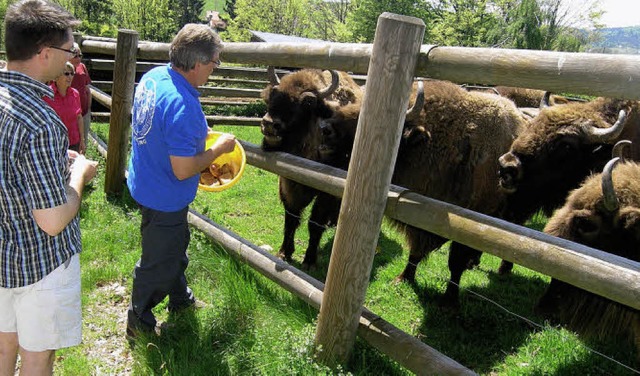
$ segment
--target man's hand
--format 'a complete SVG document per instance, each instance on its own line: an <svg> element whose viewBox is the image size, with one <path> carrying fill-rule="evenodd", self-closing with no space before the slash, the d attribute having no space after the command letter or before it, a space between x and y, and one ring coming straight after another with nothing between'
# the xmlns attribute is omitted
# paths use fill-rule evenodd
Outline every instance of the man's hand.
<svg viewBox="0 0 640 376"><path fill-rule="evenodd" d="M96 161L88 160L84 155L68 149L68 155L70 160L71 180L77 179L78 178L82 179L82 185L86 184L90 181L96 176L97 172L97 168L98 162Z"/></svg>

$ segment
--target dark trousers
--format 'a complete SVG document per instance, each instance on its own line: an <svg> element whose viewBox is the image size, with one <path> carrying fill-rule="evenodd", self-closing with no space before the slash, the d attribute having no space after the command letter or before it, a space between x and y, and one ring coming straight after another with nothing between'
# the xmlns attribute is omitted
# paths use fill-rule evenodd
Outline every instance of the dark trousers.
<svg viewBox="0 0 640 376"><path fill-rule="evenodd" d="M151 310L169 295L169 309L177 309L188 306L194 303L195 299L191 290L187 285L186 277L184 273L188 264L188 257L186 253L190 238L190 234L187 219L188 207L176 212L163 212L140 206L142 217L141 225L142 245L142 254L134 269L133 276L133 285L131 301L128 312L128 326L145 330L153 329L156 324L156 320Z"/></svg>

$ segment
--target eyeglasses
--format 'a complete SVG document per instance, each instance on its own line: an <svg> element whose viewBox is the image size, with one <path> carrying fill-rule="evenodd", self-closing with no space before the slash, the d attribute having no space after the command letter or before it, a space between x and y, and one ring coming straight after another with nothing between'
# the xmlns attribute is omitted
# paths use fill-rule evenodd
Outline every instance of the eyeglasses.
<svg viewBox="0 0 640 376"><path fill-rule="evenodd" d="M71 49L65 49L60 47L52 46L48 46L51 48L66 52L72 56L74 56L78 54L78 50L74 47L71 47Z"/></svg>
<svg viewBox="0 0 640 376"><path fill-rule="evenodd" d="M64 72L63 74L66 76L72 76L72 78L75 74L74 72Z"/></svg>
<svg viewBox="0 0 640 376"><path fill-rule="evenodd" d="M221 60L219 59L215 60L210 61L215 64L218 68L221 64Z"/></svg>

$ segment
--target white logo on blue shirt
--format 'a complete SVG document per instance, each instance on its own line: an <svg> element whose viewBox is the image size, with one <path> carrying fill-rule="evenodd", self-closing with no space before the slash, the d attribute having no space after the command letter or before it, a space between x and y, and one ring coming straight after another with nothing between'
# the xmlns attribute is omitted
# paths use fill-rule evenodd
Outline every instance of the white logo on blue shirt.
<svg viewBox="0 0 640 376"><path fill-rule="evenodd" d="M156 82L152 79L147 78L140 82L136 91L134 102L134 108L132 125L133 139L139 144L146 144L145 138L151 128L155 110L156 100Z"/></svg>

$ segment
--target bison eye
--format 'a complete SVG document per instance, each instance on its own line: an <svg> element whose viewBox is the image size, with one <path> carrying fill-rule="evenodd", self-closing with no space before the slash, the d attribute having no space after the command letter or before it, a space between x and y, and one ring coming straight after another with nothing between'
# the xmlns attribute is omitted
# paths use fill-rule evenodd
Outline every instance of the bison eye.
<svg viewBox="0 0 640 376"><path fill-rule="evenodd" d="M573 222L573 227L576 234L584 240L591 240L595 238L598 234L600 230L601 224L601 219L596 216L575 216Z"/></svg>

